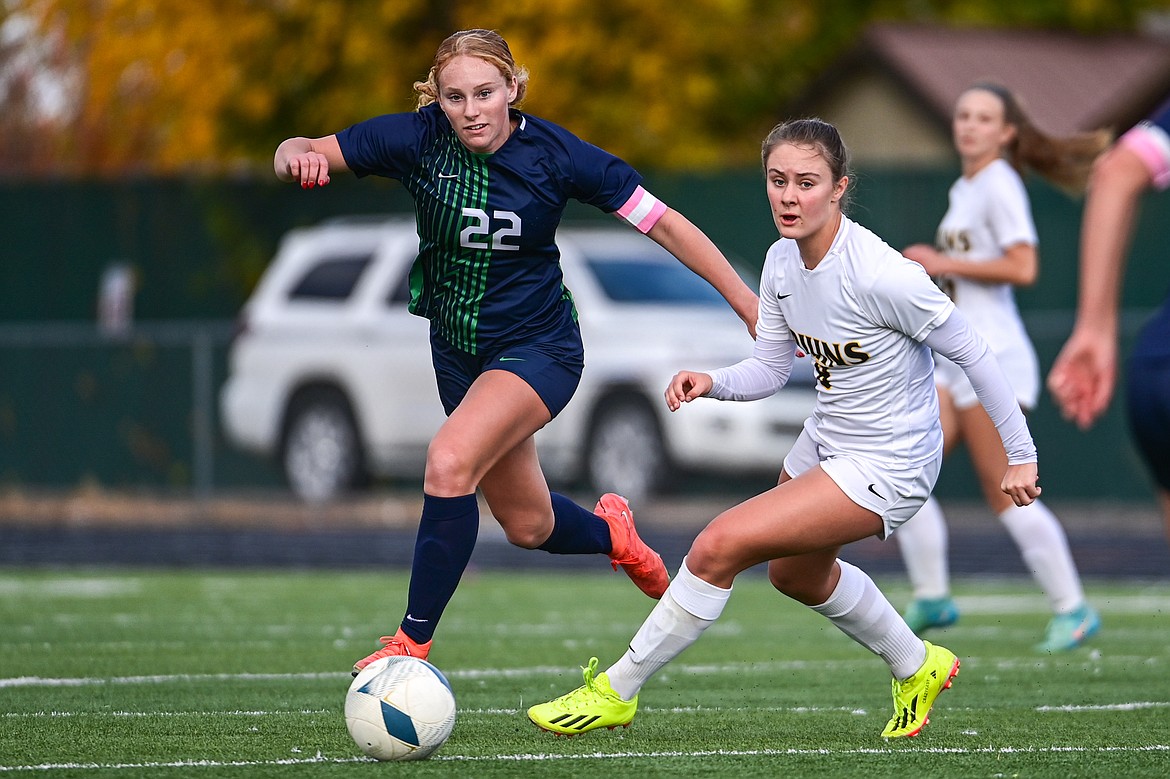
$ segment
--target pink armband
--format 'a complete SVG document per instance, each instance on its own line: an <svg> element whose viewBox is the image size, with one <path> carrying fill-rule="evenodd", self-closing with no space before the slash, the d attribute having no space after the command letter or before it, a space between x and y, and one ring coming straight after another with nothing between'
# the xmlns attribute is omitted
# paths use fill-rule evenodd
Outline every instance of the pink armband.
<svg viewBox="0 0 1170 779"><path fill-rule="evenodd" d="M1148 122L1142 122L1124 134L1118 142L1137 155L1145 164L1150 174L1152 182L1157 189L1164 190L1170 187L1170 137L1163 128Z"/></svg>
<svg viewBox="0 0 1170 779"><path fill-rule="evenodd" d="M625 204L615 212L615 216L624 220L644 234L649 232L667 210L667 206L639 185Z"/></svg>

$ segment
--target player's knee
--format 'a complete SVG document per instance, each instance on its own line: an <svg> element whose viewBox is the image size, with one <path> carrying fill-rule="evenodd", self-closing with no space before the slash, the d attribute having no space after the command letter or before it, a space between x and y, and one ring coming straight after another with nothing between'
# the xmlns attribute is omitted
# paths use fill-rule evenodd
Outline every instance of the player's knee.
<svg viewBox="0 0 1170 779"><path fill-rule="evenodd" d="M451 496L469 494L477 488L474 475L474 465L458 447L448 447L433 441L428 449L424 477L424 491L428 494L440 496Z"/></svg>
<svg viewBox="0 0 1170 779"><path fill-rule="evenodd" d="M692 544L686 556L687 568L698 577L709 582L721 581L738 573L737 560L734 553L736 549L736 539L731 537L713 523L701 532Z"/></svg>

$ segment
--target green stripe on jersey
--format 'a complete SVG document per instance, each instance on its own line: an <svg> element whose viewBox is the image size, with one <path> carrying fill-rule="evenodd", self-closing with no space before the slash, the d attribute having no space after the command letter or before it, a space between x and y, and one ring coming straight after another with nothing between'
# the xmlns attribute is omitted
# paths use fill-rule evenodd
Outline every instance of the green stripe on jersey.
<svg viewBox="0 0 1170 779"><path fill-rule="evenodd" d="M411 275L412 311L418 309L436 322L440 335L453 346L472 354L478 353L477 334L481 304L486 291L492 255L487 208L489 181L487 157L469 152L452 134L437 151L433 161L436 192L441 206L418 210L418 222L422 252L431 266L425 274L421 267L413 268ZM414 181L406 182L408 188L422 188L423 177L417 177ZM424 289L424 277L430 277L437 287Z"/></svg>

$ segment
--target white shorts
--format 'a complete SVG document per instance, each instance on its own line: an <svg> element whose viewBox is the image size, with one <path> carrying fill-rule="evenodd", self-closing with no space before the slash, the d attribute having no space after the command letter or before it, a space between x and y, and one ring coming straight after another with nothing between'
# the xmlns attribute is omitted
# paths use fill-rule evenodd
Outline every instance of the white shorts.
<svg viewBox="0 0 1170 779"><path fill-rule="evenodd" d="M1024 342L1016 348L1002 352L996 352L995 356L1014 391L1016 399L1023 410L1034 409L1038 400L1040 388L1040 377L1038 359L1030 343ZM964 410L980 404L975 392L961 367L937 353L933 355L935 363L935 384L948 390L954 401L956 409Z"/></svg>
<svg viewBox="0 0 1170 779"><path fill-rule="evenodd" d="M854 503L879 515L883 522L882 539L886 538L902 524L916 514L933 490L942 465L942 453L924 465L910 468L894 468L887 463L853 454L846 454L822 456L819 445L805 429L800 435L785 459L783 469L793 478L819 464L822 469Z"/></svg>

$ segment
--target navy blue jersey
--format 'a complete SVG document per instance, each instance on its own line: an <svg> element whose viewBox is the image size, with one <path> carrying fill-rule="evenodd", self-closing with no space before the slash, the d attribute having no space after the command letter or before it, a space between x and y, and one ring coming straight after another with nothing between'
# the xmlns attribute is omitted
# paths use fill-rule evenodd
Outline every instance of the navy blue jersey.
<svg viewBox="0 0 1170 779"><path fill-rule="evenodd" d="M1146 119L1124 135L1119 142L1138 155L1146 165L1155 188L1164 190L1170 187L1170 101L1166 101ZM1135 346L1134 355L1141 358L1170 358L1170 299L1168 299L1149 322L1144 326Z"/></svg>
<svg viewBox="0 0 1170 779"><path fill-rule="evenodd" d="M480 354L554 330L575 318L571 295L564 286L554 234L570 197L609 212L619 211L640 189L641 176L628 164L552 123L511 110L519 125L496 153L479 155L464 147L437 103L414 112L381 116L351 126L336 135L348 167L359 176L380 175L401 181L415 201L420 251L411 273L411 312L432 319L435 331L451 345L470 354Z"/></svg>

